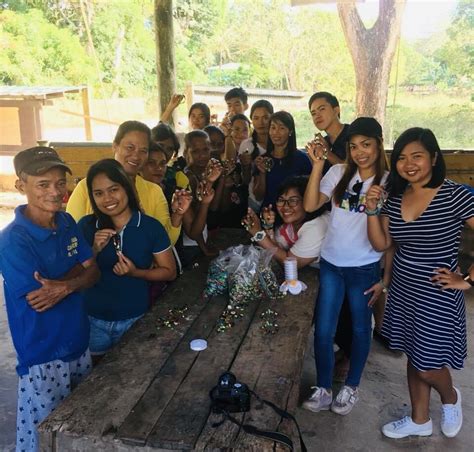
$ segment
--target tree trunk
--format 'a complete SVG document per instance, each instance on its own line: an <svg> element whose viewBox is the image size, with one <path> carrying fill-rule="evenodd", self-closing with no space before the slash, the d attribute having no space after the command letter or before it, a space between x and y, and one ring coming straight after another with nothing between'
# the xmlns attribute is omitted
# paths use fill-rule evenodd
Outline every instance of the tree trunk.
<svg viewBox="0 0 474 452"><path fill-rule="evenodd" d="M159 97L159 104L160 114L164 111L172 95L176 90L175 64L174 41L173 18L173 0L155 0L155 29L157 70Z"/></svg>
<svg viewBox="0 0 474 452"><path fill-rule="evenodd" d="M375 117L383 125L387 100L391 66L400 34L402 16L405 5L405 0L379 0L379 15L373 27L369 29L365 28L357 10L355 1L338 2L337 6L346 41L350 51L354 66L356 79L356 116L368 116Z"/></svg>

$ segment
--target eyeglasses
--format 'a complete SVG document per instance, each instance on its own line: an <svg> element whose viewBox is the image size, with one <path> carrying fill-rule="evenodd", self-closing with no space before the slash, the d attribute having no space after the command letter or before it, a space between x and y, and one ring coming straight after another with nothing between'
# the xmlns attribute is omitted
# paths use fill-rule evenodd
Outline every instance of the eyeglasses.
<svg viewBox="0 0 474 452"><path fill-rule="evenodd" d="M283 207L286 205L288 205L290 207L295 207L299 205L302 199L299 197L291 197L287 199L283 198L278 198L276 202L276 205L279 207Z"/></svg>
<svg viewBox="0 0 474 452"><path fill-rule="evenodd" d="M356 209L358 206L361 191L363 186L363 182L362 181L358 181L353 185L352 190L354 194L349 196L349 204L351 209Z"/></svg>
<svg viewBox="0 0 474 452"><path fill-rule="evenodd" d="M115 234L111 239L116 252L120 252L122 251L122 247L121 238L119 234Z"/></svg>

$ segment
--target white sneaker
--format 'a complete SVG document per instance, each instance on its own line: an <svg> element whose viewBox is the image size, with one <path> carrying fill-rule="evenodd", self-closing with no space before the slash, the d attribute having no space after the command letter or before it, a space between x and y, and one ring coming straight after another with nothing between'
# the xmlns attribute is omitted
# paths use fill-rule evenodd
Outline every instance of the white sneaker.
<svg viewBox="0 0 474 452"><path fill-rule="evenodd" d="M305 401L303 402L302 407L306 409L314 412L318 412L324 410L329 410L332 402L332 391L321 387L312 387L314 390L313 394Z"/></svg>
<svg viewBox="0 0 474 452"><path fill-rule="evenodd" d="M344 385L340 391L331 406L331 410L335 413L342 415L346 415L349 414L355 404L359 399L359 392L358 388L353 389L352 387Z"/></svg>
<svg viewBox="0 0 474 452"><path fill-rule="evenodd" d="M397 439L404 438L408 436L430 436L432 433L432 422L431 418L428 422L421 424L417 424L413 422L411 416L406 416L401 419L384 425L382 428L382 433L387 437Z"/></svg>
<svg viewBox="0 0 474 452"><path fill-rule="evenodd" d="M442 411L441 430L443 434L447 437L453 437L457 435L460 430L462 426L463 419L461 403L461 395L460 391L456 388L454 388L457 394L457 400L455 404L442 404Z"/></svg>

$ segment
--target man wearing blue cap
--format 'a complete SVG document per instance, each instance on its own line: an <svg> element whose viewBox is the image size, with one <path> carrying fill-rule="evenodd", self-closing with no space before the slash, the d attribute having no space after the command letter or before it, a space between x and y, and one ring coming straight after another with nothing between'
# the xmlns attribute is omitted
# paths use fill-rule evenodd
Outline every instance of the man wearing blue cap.
<svg viewBox="0 0 474 452"><path fill-rule="evenodd" d="M37 426L69 394L71 390L91 369L90 355L88 350L89 326L80 290L93 285L99 279L99 272L91 250L80 233L73 218L61 210L63 198L66 192L66 171L71 172L53 148L35 147L21 152L15 156L14 165L18 178L16 186L20 193L26 195L27 203L16 208L14 220L0 232L0 267L3 273L5 298L9 325L18 361L16 369L19 376L17 418L17 451L39 451Z"/></svg>

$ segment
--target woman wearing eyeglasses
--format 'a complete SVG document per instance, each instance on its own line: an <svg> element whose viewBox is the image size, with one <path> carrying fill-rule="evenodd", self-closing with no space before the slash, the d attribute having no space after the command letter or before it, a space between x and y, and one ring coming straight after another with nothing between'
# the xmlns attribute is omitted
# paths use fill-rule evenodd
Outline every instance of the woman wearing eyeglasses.
<svg viewBox="0 0 474 452"><path fill-rule="evenodd" d="M329 217L324 206L316 212L309 214L303 208L303 197L308 181L308 177L300 176L287 179L278 189L276 205L278 215L277 219L271 205L262 211L262 222L253 210L249 209L247 215L243 221L252 237L253 241L258 242L259 246L267 249L276 248L275 259L282 264L287 257L296 257L298 269L319 260L321 245L328 226Z"/></svg>
<svg viewBox="0 0 474 452"><path fill-rule="evenodd" d="M121 336L147 311L149 304L149 281L172 281L176 276L176 268L169 238L161 223L141 211L136 193L121 164L114 159L104 159L91 166L88 172L86 181L91 204L94 213L83 217L78 224L86 239L92 247L102 275L98 283L85 291L84 296L91 326L90 337L90 348L92 356L101 356L120 340ZM190 199L179 197L180 205L174 207L184 212L189 206Z"/></svg>
<svg viewBox="0 0 474 452"><path fill-rule="evenodd" d="M317 372L317 384L311 397L303 403L303 407L315 412L329 409L338 414L347 415L359 398L358 387L370 348L372 305L389 281L381 281L379 264L382 254L373 249L367 236L366 193L372 185L383 185L388 174L386 155L384 151L381 125L374 118L357 118L348 129L348 149L346 163L334 165L322 178L327 146L323 140L316 140L308 145L308 153L313 163L313 167L304 197L304 209L310 213L331 200L332 206L328 230L322 245L320 267L320 286L315 313L315 357ZM334 362L333 342L344 295L347 294L352 320L352 345L349 371L344 386L333 401L332 382ZM388 273L384 278L389 279Z"/></svg>

